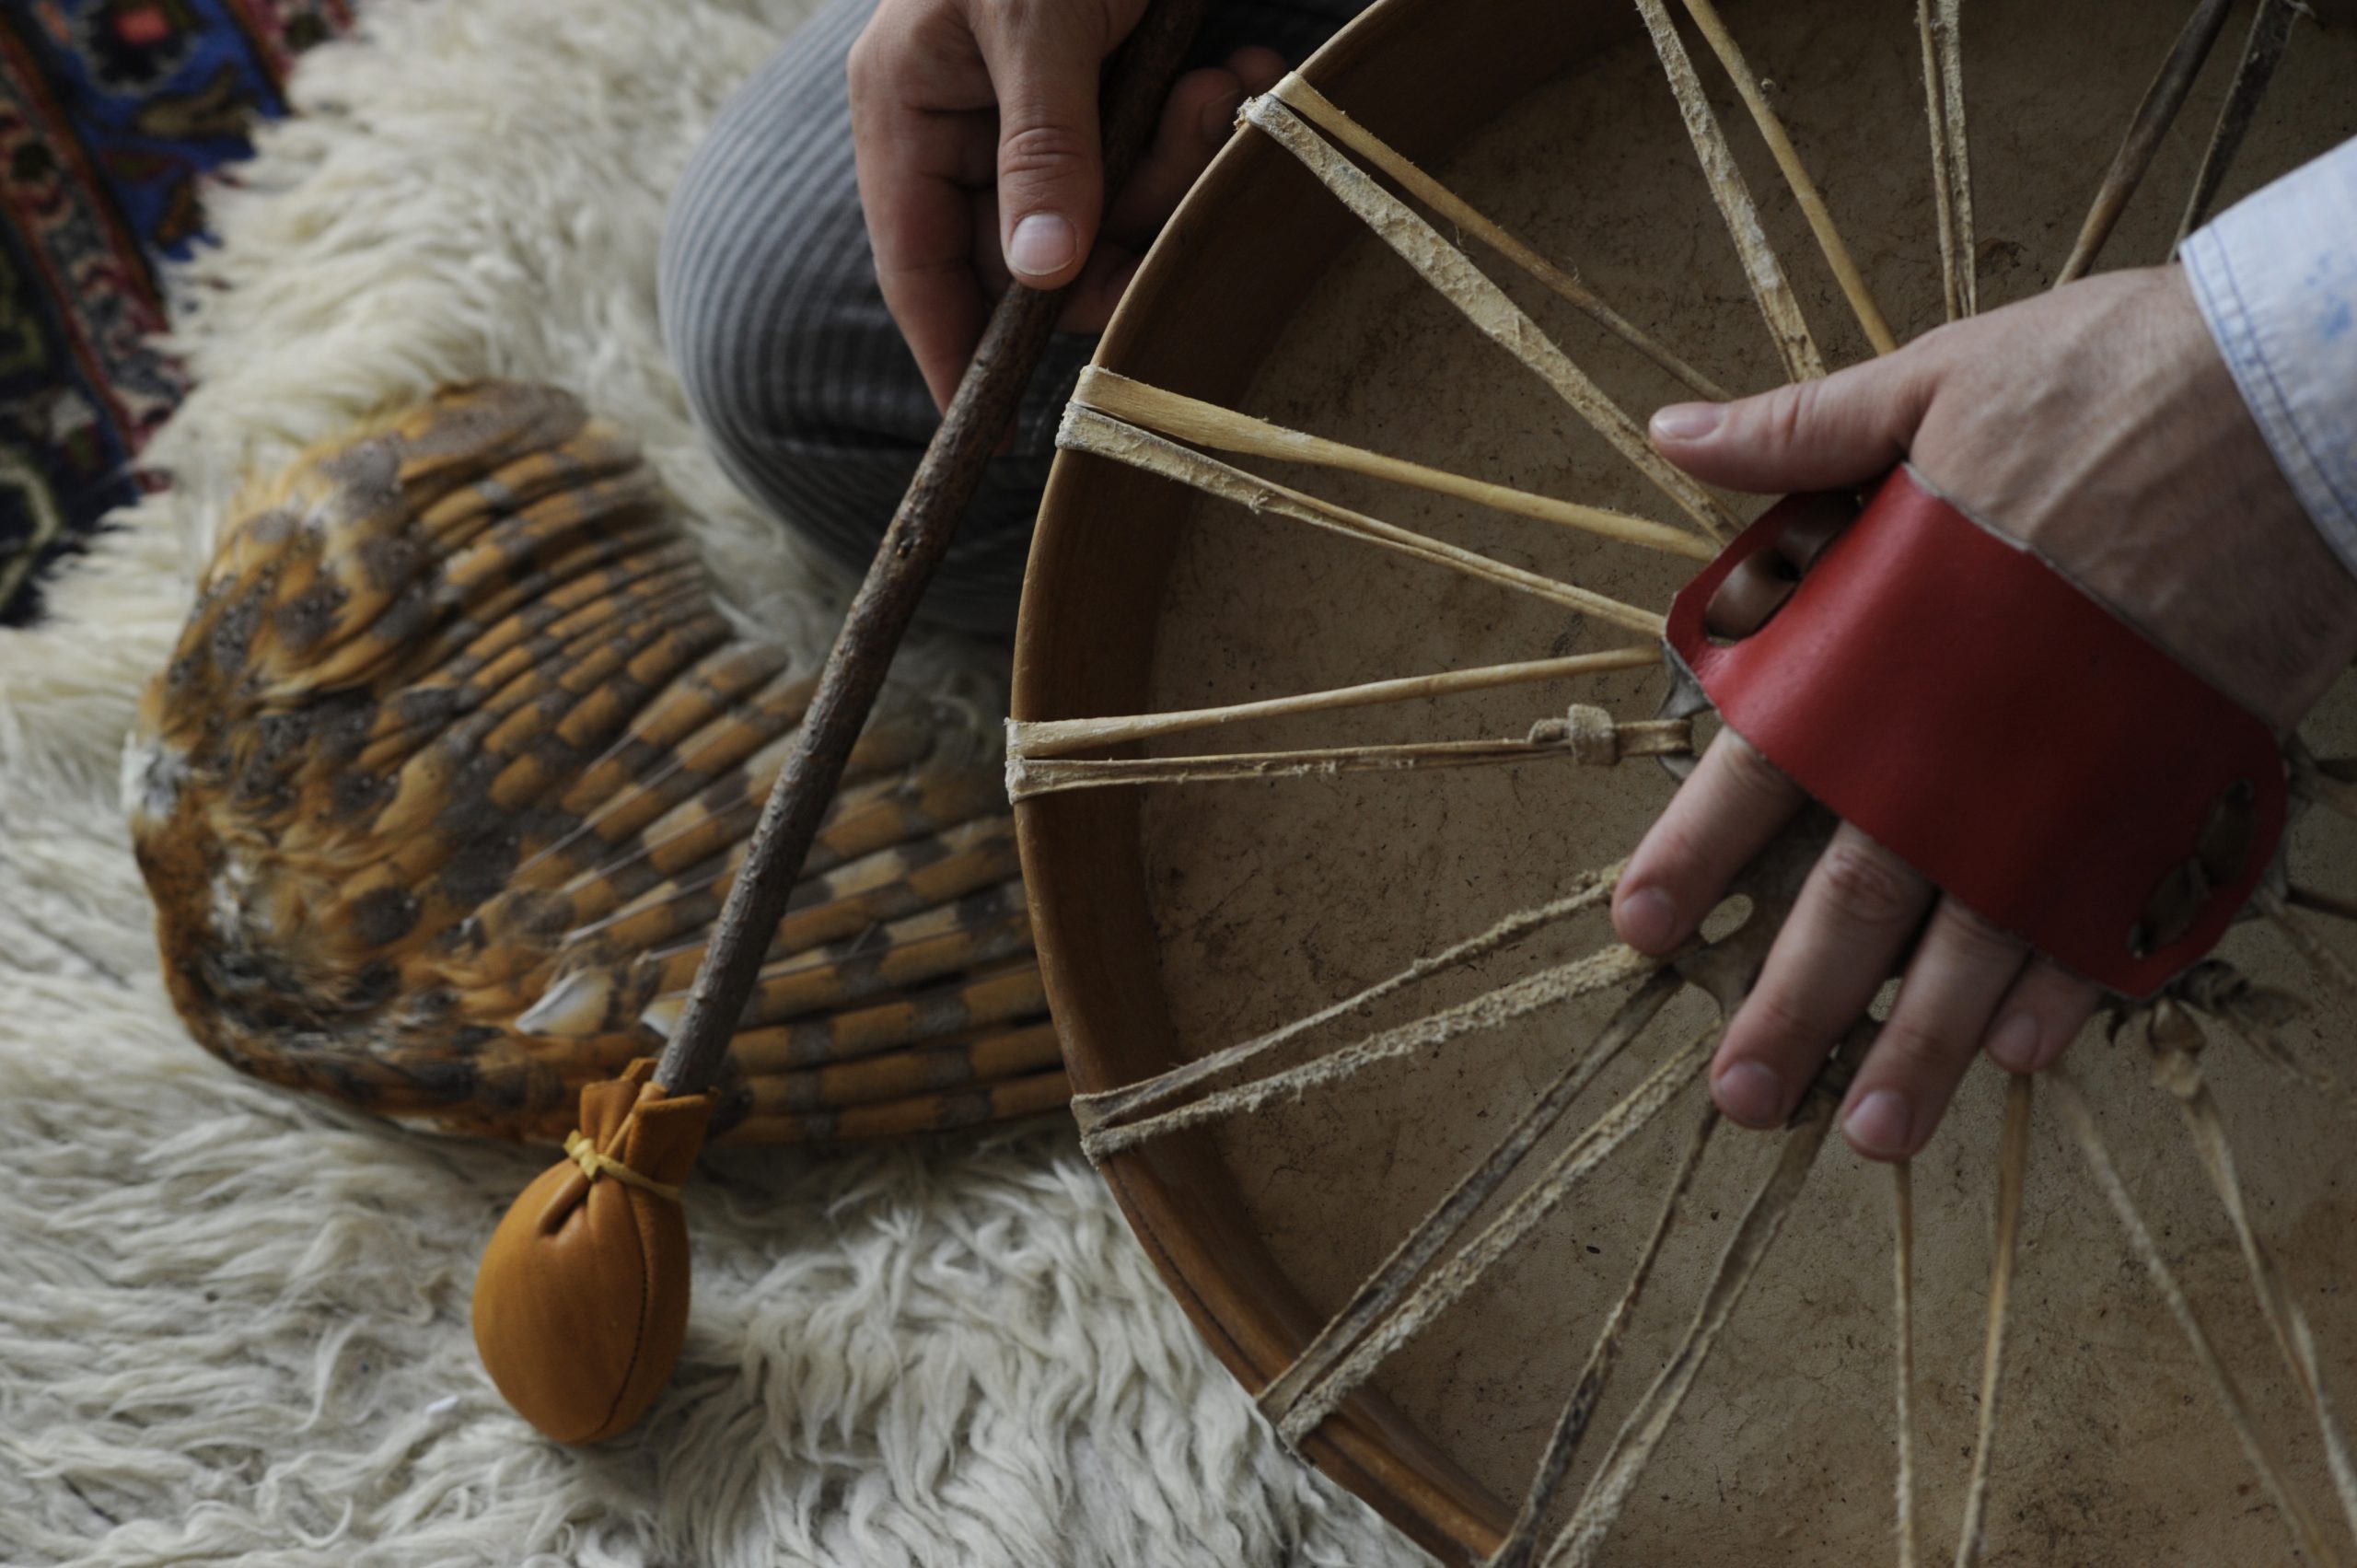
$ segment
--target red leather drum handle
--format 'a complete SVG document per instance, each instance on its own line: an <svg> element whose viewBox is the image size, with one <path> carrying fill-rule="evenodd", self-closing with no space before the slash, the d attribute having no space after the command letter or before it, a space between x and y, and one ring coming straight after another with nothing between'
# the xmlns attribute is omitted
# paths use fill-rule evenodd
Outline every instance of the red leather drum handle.
<svg viewBox="0 0 2357 1568"><path fill-rule="evenodd" d="M1666 639L1727 723L1816 798L1896 854L1953 897L2076 971L2127 997L2148 996L2213 947L2264 876L2286 821L2287 781L2282 751L2270 728L2020 542L1975 521L1902 469L1886 478L1845 528L1845 497L1792 496L1765 513L1673 601Z"/></svg>

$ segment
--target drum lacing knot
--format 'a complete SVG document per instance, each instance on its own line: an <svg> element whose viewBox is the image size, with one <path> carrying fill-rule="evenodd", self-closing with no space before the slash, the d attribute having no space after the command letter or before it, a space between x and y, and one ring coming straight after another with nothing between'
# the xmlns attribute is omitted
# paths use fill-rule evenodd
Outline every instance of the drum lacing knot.
<svg viewBox="0 0 2357 1568"><path fill-rule="evenodd" d="M2202 1076L2198 1057L2205 1040L2200 1027L2173 998L2163 997L2145 1019L2147 1044L2153 1055L2152 1078L2154 1085L2183 1101L2191 1101L2202 1089Z"/></svg>
<svg viewBox="0 0 2357 1568"><path fill-rule="evenodd" d="M1569 752L1577 764L1610 767L1627 759L1657 756L1689 755L1692 749L1692 725L1689 718L1619 721L1602 707L1574 703L1562 717L1545 718L1531 726L1524 743L1534 748L1559 748Z"/></svg>
<svg viewBox="0 0 2357 1568"><path fill-rule="evenodd" d="M1573 704L1567 712L1568 744L1575 761L1582 764L1609 766L1620 761L1620 747L1617 723L1611 714L1601 707L1585 704Z"/></svg>
<svg viewBox="0 0 2357 1568"><path fill-rule="evenodd" d="M1573 704L1564 717L1545 719L1534 724L1527 738L1533 745L1561 745L1570 751L1575 761L1584 765L1612 766L1621 760L1621 744L1618 723L1606 709L1587 704Z"/></svg>

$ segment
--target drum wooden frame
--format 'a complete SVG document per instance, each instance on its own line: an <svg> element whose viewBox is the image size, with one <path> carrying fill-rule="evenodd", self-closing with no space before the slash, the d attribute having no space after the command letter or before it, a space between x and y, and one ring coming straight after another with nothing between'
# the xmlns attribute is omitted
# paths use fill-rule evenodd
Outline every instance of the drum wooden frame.
<svg viewBox="0 0 2357 1568"><path fill-rule="evenodd" d="M1668 524L1473 484L1358 452L1318 452L1267 423L1217 424L1248 403L1272 357L1337 265L1374 246L1364 222L1373 207L1419 212L1497 278L1514 249L1416 171L1438 167L1464 144L1544 86L1635 52L1655 50L1674 78L1679 61L1736 67L1710 76L1715 117L1698 103L1699 77L1675 101L1708 168L1714 147L1734 145L1711 182L1729 227L1741 231L1747 208L1780 210L1770 228L1797 276L1747 255L1741 276L1771 324L1735 362L1741 391L1889 348L1875 287L1901 268L1880 236L1852 262L1823 209L1842 204L1829 180L1829 200L1806 181L1811 149L1798 130L1786 141L1761 53L1747 67L1703 0L1385 0L1342 33L1272 97L1248 107L1247 126L1198 182L1142 269L1095 362L1051 482L1026 587L1010 731L1010 774L1039 951L1086 1129L1109 1109L1136 1111L1115 1097L1148 1084L1156 1108L1202 1084L1175 1085L1168 1074L1229 1040L1192 1039L1173 1014L1148 854L1145 791L1106 784L1225 788L1213 780L1274 778L1249 790L1326 789L1318 781L1352 768L1415 773L1479 761L1528 768L1624 761L1613 781L1639 767L1634 759L1690 749L1684 716L1623 712L1616 719L1582 699L1567 719L1503 740L1285 749L1173 761L1154 738L1167 733L1260 721L1288 704L1202 719L1091 730L1067 721L1156 713L1165 598L1193 519L1210 504L1196 491L1355 533L1364 519L1259 478L1241 452L1365 474L1573 527L1658 552L1661 582L1688 574L1736 518L1726 498L1665 484ZM2297 1055L2282 1037L2296 1004L2244 973L2300 974L2305 989L2345 1009L2357 984L2302 907L2346 914L2352 906L2295 882L2271 885L2251 923L2278 944L2280 959L2207 967L2155 1006L2115 1015L2115 1041L2142 1042L2156 1075L2171 1090L2203 1172L2224 1200L2235 1268L2247 1263L2261 1325L2279 1345L2340 1509L2357 1529L2357 1491L2323 1385L2329 1380L2242 1189L2198 1063L2203 1031L2234 1036L2314 1100L2347 1095L2324 1069ZM1174 1125L1167 1135L1090 1139L1135 1232L1199 1330L1247 1388L1259 1394L1293 1369L1329 1316L1273 1251L1239 1189L1233 1159L1210 1130ZM2095 262L2190 91L2198 110L2164 161L2191 167L2200 194L2188 203L2182 186L2143 205L2168 207L2119 229L2120 261L2153 261L2152 246L2223 190L2229 197L2250 180L2220 184L2258 94L2281 53L2292 9L2268 0L2197 76L2231 9L2220 0L2159 0L2137 8L2170 45L2114 72L2154 85L2134 106L2130 134L2084 150L2094 215L2041 262L2038 281L2069 279ZM1331 1410L1285 1405L1287 1435L1327 1470L1446 1560L1589 1561L1617 1513L1616 1504L1549 1548L1496 1491L1373 1383L1343 1382ZM1883 130L1922 183L1941 259L1926 285L1933 320L1970 312L1987 265L1971 227L1974 174L1986 183L2003 177L1985 162L1968 170L1971 0L1929 0L1901 21L1920 38L1922 76L1911 118ZM1303 706L1318 710L1651 667L1648 618L1666 601L1571 586L1519 570L1417 535L1387 541L1426 563L1539 594L1612 635L1577 655L1560 648L1499 650L1517 661L1498 672L1404 681ZM2127 1255L2158 1284L2297 1548L2310 1558L2336 1560L2303 1498L2315 1469L2287 1481L2105 1151L2084 1097L2067 1079L2055 1092L2093 1181L2079 1192L2125 1224ZM2008 1298L2028 1161L2030 1086L2017 1079L1980 1128L1997 1144L1984 1344L1967 1381L1980 1390L1957 1561L1979 1561L1984 1534ZM1708 1280L1702 1309L1676 1351L1699 1367L1763 1254L1823 1138L1831 1103L1823 1093L1799 1114ZM1745 944L1770 932L1790 867L1767 866L1747 886L1754 919L1671 980L1607 955L1564 996L1605 988L1631 996L1608 1029L1635 1035L1681 981L1709 993L1723 1011L1741 999ZM1896 1214L1898 1533L1902 1562L1916 1561L1909 1179L1902 1167ZM1604 323L1650 361L1655 396L1675 395L1675 381L1715 390L1709 371L1726 363L1681 335L1678 320ZM1607 1292L1631 1307L1710 1137L1706 1112L1668 1177L1627 1200L1660 1216L1626 1289ZM2347 781L2357 771L2293 746L2294 790L2319 819L2352 816ZM1477 939L1493 917L1468 915L1457 934L1485 956L1609 894L1610 867L1554 889L1563 906L1493 940ZM1384 979L1391 965L1353 970L1320 999L1322 1025L1438 970L1421 958L1405 978ZM1580 257L1522 254L1542 284L1602 320L1605 309L1569 272ZM1708 1033L1672 1055L1686 1065L1648 1103L1647 1115L1684 1088L1706 1052ZM1612 1365L1621 1327L1618 1307L1589 1353L1597 1378ZM1511 1188L1482 1187L1449 1237ZM1824 350L1778 311L1805 306ZM1667 1422L1689 1385L1642 1407ZM1429 1278L1434 1253L1423 1254L1394 1283ZM1764 13L1756 6L1730 6L1732 32ZM1794 236L1821 249L1804 262L1790 253ZM2316 44L2353 62L2346 35ZM1336 194L1368 191L1356 216ZM1306 167L1322 157L1374 172ZM1682 1318L1691 1302L1643 1305ZM1848 13L1837 0L1817 8L1838 22ZM1591 1412L1565 1416L1574 1441ZM1903 323L1921 330L1920 296ZM1565 1328L1585 1348L1588 1326Z"/></svg>

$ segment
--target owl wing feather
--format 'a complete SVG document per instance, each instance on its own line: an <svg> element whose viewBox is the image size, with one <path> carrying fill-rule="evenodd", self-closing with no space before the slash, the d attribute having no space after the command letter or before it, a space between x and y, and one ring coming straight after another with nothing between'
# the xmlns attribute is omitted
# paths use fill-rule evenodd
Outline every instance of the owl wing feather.
<svg viewBox="0 0 2357 1568"><path fill-rule="evenodd" d="M577 1089L657 1049L671 1028L812 691L779 650L738 635L716 609L700 560L633 447L555 389L488 381L458 386L308 453L241 501L217 545L172 658L146 692L129 773L134 842L155 901L168 987L196 1038L242 1070L393 1114L496 1135L555 1139L570 1127ZM1004 792L985 768L946 761L923 714L881 716L863 737L739 1022L715 1131L740 1141L901 1137L1052 1109L1070 1093L1049 1028Z"/></svg>

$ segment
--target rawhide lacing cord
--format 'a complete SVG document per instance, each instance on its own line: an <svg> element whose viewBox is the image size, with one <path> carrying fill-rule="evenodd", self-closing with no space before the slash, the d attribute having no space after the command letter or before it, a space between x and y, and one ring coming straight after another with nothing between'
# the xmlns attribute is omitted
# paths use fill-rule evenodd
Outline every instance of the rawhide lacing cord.
<svg viewBox="0 0 2357 1568"><path fill-rule="evenodd" d="M2284 746L2291 791L2295 798L2322 807L2349 820L2357 821L2357 758L2318 758L2295 735Z"/></svg>
<svg viewBox="0 0 2357 1568"><path fill-rule="evenodd" d="M1065 791L1110 786L1335 776L1364 772L1403 772L1524 761L1554 755L1587 766L1611 766L1634 758L1691 755L1693 747L1690 718L1618 722L1606 709L1574 703L1564 717L1542 719L1520 738L1395 743L1197 756L1098 759L1035 759L1010 751L1004 769L1008 796L1014 801Z"/></svg>
<svg viewBox="0 0 2357 1568"><path fill-rule="evenodd" d="M1753 1277L1767 1256L1802 1188L1832 1122L1839 1099L1875 1028L1864 1020L1849 1031L1785 1130L1777 1161L1759 1187L1724 1249L1687 1332L1634 1410L1627 1416L1569 1520L1542 1562L1592 1568L1612 1527Z"/></svg>
<svg viewBox="0 0 2357 1568"><path fill-rule="evenodd" d="M2231 965L2213 958L2196 965L2169 987L2168 996L2223 1027L2263 1063L2299 1086L2349 1110L2357 1110L2357 1087L2328 1069L2307 1060L2293 1051L2279 1031L2306 1012L2305 1001L2290 993L2254 985Z"/></svg>
<svg viewBox="0 0 2357 1568"><path fill-rule="evenodd" d="M1860 327L1876 354L1893 352L1898 345L1887 322L1830 215L1818 187L1803 164L1782 122L1767 99L1759 81L1710 0L1682 0L1686 9L1718 58L1746 106L1802 212ZM1707 100L1702 100L1701 112L1711 114Z"/></svg>
<svg viewBox="0 0 2357 1568"><path fill-rule="evenodd" d="M1616 944L1568 962L1544 969L1457 1005L1359 1039L1262 1078L1221 1089L1155 1115L1114 1126L1096 1125L1084 1133L1084 1149L1097 1161L1156 1137L1227 1117L1256 1111L1271 1103L1347 1078L1371 1066L1436 1048L1469 1034L1492 1029L1530 1014L1648 975L1660 968L1662 961Z"/></svg>
<svg viewBox="0 0 2357 1568"><path fill-rule="evenodd" d="M2308 1560L2320 1565L2340 1562L2304 1502L2289 1487L2255 1426L2240 1387L2223 1363L2148 1230L2138 1209L2113 1166L2107 1149L2077 1086L2066 1070L2057 1067L2045 1073L2048 1087L2080 1145L2094 1179L2110 1203L2135 1254L2185 1335L2247 1458L2292 1532L2295 1548Z"/></svg>
<svg viewBox="0 0 2357 1568"><path fill-rule="evenodd" d="M2000 1155L1997 1213L1986 1314L1980 1404L1974 1449L1956 1558L1956 1568L1975 1568L1984 1553L1984 1523L2010 1310L2011 1289L2025 1190L2034 1080L2025 1074L2009 1076Z"/></svg>
<svg viewBox="0 0 2357 1568"><path fill-rule="evenodd" d="M1486 1157L1446 1192L1296 1358L1260 1396L1260 1409L1289 1441L1297 1442L1317 1422L1304 1419L1314 1403L1320 1420L1341 1398L1321 1399L1318 1390L1364 1337L1394 1312L1414 1281L1505 1182L1580 1093L1643 1030L1686 982L1673 971L1655 973L1621 1005L1596 1040L1577 1054L1505 1132Z"/></svg>
<svg viewBox="0 0 2357 1568"><path fill-rule="evenodd" d="M1977 254L1965 107L1961 82L1960 0L1918 0L1918 14L1946 319L1953 321L1977 313Z"/></svg>
<svg viewBox="0 0 2357 1568"><path fill-rule="evenodd" d="M2306 918L2262 884L2251 900L2270 924L2292 946L2314 976L2340 993L2344 1000L2357 1005L2357 974L2326 945Z"/></svg>
<svg viewBox="0 0 2357 1568"><path fill-rule="evenodd" d="M1059 429L1059 448L1089 452L1186 484L1253 513L1295 521L1448 568L1473 578L1515 590L1650 636L1661 635L1663 617L1601 594L1517 567L1372 517L1248 472L1153 433L1075 403L1068 407Z"/></svg>
<svg viewBox="0 0 2357 1568"><path fill-rule="evenodd" d="M2294 1052L2273 1028L2228 1017L2220 1020L2239 1042L2247 1046L2258 1060L2308 1091L2338 1103L2346 1111L2357 1111L2357 1087L2329 1070L2308 1061Z"/></svg>
<svg viewBox="0 0 2357 1568"><path fill-rule="evenodd" d="M1277 717L1436 697L1603 672L1655 668L1662 661L1662 649L1655 645L1372 681L1339 688L1200 709L1142 714L1057 720L1008 720L1005 735L1008 754L1027 760L1065 755L1074 751Z"/></svg>
<svg viewBox="0 0 2357 1568"><path fill-rule="evenodd" d="M1738 528L1733 514L1703 487L1653 450L1641 427L1541 331L1516 304L1430 225L1359 168L1272 93L1246 103L1243 118L1285 148L1477 328L1539 376L1577 413L1714 539L1726 540Z"/></svg>
<svg viewBox="0 0 2357 1568"><path fill-rule="evenodd" d="M2305 7L2296 0L2260 0L2252 17L2244 50L2205 151L2177 233L2175 246L2179 246L2206 218L2226 170L2241 145L2286 48L2294 18Z"/></svg>
<svg viewBox="0 0 2357 1568"><path fill-rule="evenodd" d="M1901 1160L1891 1164L1894 1225L1894 1302L1896 1472L1895 1482L1896 1519L1899 1568L1919 1568L1920 1545L1915 1506L1914 1433L1912 1416L1913 1365L1912 1340L1913 1278L1912 1273L1913 1221L1910 1161Z"/></svg>
<svg viewBox="0 0 2357 1568"><path fill-rule="evenodd" d="M1705 562L1716 556L1714 545L1691 530L1600 507L1543 496L1297 431L1093 366L1082 372L1073 401L1124 422L1191 445L1275 460L1295 462L1391 482L1625 543Z"/></svg>
<svg viewBox="0 0 2357 1568"><path fill-rule="evenodd" d="M2352 1537L2357 1537L2357 1469L2328 1394L2310 1328L2274 1258L2258 1236L2247 1211L2230 1144L2200 1067L2199 1053L2204 1043L2201 1028L2177 1003L2165 998L2145 1015L2145 1040L2154 1055L2154 1080L2175 1099L2201 1165L2233 1227L2254 1293L2292 1378L2305 1399L2318 1434L2337 1497Z"/></svg>
<svg viewBox="0 0 2357 1568"><path fill-rule="evenodd" d="M1624 862L1574 876L1566 893L1544 904L1509 914L1479 934L1414 960L1411 965L1311 1015L1135 1084L1074 1098L1072 1106L1083 1131L1083 1149L1095 1160L1110 1152L1105 1142L1116 1131L1167 1107L1196 1087L1247 1065L1311 1031L1429 978L1488 956L1543 928L1599 906L1610 897Z"/></svg>
<svg viewBox="0 0 2357 1568"><path fill-rule="evenodd" d="M1295 72L1281 79L1271 94L1333 140L1387 176L1459 230L1476 238L1707 401L1724 402L1732 395L1609 307L1590 286L1550 261L1357 122Z"/></svg>
<svg viewBox="0 0 2357 1568"><path fill-rule="evenodd" d="M1535 1471L1520 1510L1504 1540L1489 1561L1488 1568L1527 1568L1535 1551L1539 1523L1555 1503L1618 1358L1626 1327L1690 1189L1702 1156L1720 1119L1715 1106L1707 1101L1668 1186L1654 1227L1638 1256L1624 1289L1607 1315Z"/></svg>
<svg viewBox="0 0 2357 1568"><path fill-rule="evenodd" d="M1636 0L1666 76L1674 93L1699 162L1741 260L1746 276L1790 380L1821 378L1828 370L1759 218L1759 213L1664 0Z"/></svg>
<svg viewBox="0 0 2357 1568"><path fill-rule="evenodd" d="M1570 1196L1571 1190L1659 1115L1706 1066L1721 1028L1715 1021L1690 1044L1661 1063L1634 1089L1598 1117L1474 1238L1376 1318L1354 1347L1286 1413L1279 1430L1296 1445L1375 1371L1472 1290Z"/></svg>

